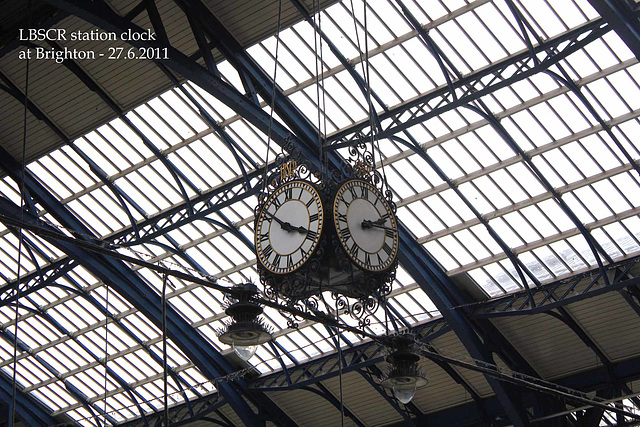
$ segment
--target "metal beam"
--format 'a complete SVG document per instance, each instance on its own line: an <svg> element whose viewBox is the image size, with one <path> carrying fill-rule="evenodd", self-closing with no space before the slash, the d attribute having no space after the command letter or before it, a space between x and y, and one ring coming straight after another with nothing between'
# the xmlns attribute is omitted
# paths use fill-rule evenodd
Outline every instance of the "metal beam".
<svg viewBox="0 0 640 427"><path fill-rule="evenodd" d="M93 424L99 427L103 427L99 416L105 417L105 422L107 421L112 424L116 423L115 419L105 411L98 405L89 401L88 397L67 379L63 379L57 369L37 354L32 354L32 350L22 341L4 328L0 330L0 337L4 338L12 347L17 345L19 352L29 354L47 371L56 379L64 385L64 389L92 415L94 420Z"/></svg>
<svg viewBox="0 0 640 427"><path fill-rule="evenodd" d="M385 138L445 112L459 107L530 76L541 72L593 41L598 39L611 30L604 20L600 19L590 22L535 46L534 50L541 59L537 64L531 59L529 50L525 50L501 61L472 73L452 82L454 89L475 88L467 91L455 101L446 103L445 98L450 88L445 85L392 108L380 114L380 120L392 123L382 132L378 133L378 138ZM328 139L335 144L346 139L350 144L356 135L369 127L369 121L361 121L331 135ZM436 98L441 100L436 107L432 107ZM408 116L406 120L400 119Z"/></svg>
<svg viewBox="0 0 640 427"><path fill-rule="evenodd" d="M337 352L329 355L288 368L288 376L281 371L255 379L248 385L253 388L277 390L295 389L339 376L340 366L337 359ZM344 363L342 367L343 374L368 367L384 361L385 357L384 347L375 341L368 341L362 344L342 350ZM441 318L416 326L412 330L418 340L427 343L449 331L449 327L443 319Z"/></svg>
<svg viewBox="0 0 640 427"><path fill-rule="evenodd" d="M54 245L84 266L89 271L100 280L110 285L159 328L161 327L160 297L135 273L130 270L123 262L89 252L70 244L51 239L50 243ZM233 371L231 366L199 333L174 310L170 307L167 314L167 335L193 362L202 372L204 376L212 380ZM25 186L39 203L66 229L77 233L79 239L99 242L86 227L37 182L28 170L25 175ZM261 424L249 406L241 397L236 386L223 382L220 386L221 393L248 426L257 426ZM18 184L21 180L21 166L0 146L0 167ZM16 218L20 217L19 208L6 199L0 199L3 215ZM39 225L39 219L26 211L24 215L26 221Z"/></svg>
<svg viewBox="0 0 640 427"><path fill-rule="evenodd" d="M25 422L28 426L39 427L45 427L55 425L59 422L50 415L48 410L43 407L43 405L31 396L22 392L21 388L18 386L14 396L12 379L7 376L4 371L0 373L0 400L4 401L11 411L12 398L15 397L16 404L15 411L16 415Z"/></svg>
<svg viewBox="0 0 640 427"><path fill-rule="evenodd" d="M247 53L243 51L237 43L207 8L196 0L185 0L207 28L215 29L219 48L236 67L247 71L254 78L254 82L267 101L273 101L278 108L278 114L290 129L294 129L299 139L292 139L292 144L310 161L319 164L320 160L316 158L316 150L317 130L308 124L306 117L278 90L274 90L273 83ZM461 313L448 310L461 301L450 294L450 290L454 288L448 277L422 246L416 243L408 230L400 223L400 242L406 249L401 252L399 258L401 263L416 280L442 313L473 357L489 361L493 360L473 330L470 321ZM525 426L527 417L503 386L492 378L488 378L489 383L504 405L513 423L518 426ZM338 170L340 161L336 153L330 159L330 165ZM274 100L272 100L272 94L276 95Z"/></svg>
<svg viewBox="0 0 640 427"><path fill-rule="evenodd" d="M637 270L640 265L640 255L632 258L605 266L605 270L610 277L608 283L604 280L603 273L600 269L593 269L537 287L532 289L536 302L535 308L530 305L528 295L523 291L485 302L473 304L469 306L473 311L472 317L483 318L505 317L537 314L545 312L609 292L615 291L636 285L640 282L639 278L626 278L631 269Z"/></svg>
<svg viewBox="0 0 640 427"><path fill-rule="evenodd" d="M618 35L626 44L636 57L640 60L640 25L638 11L638 4L632 0L631 1L619 0L589 0L589 2L604 19L611 25ZM635 7L630 5L635 3Z"/></svg>

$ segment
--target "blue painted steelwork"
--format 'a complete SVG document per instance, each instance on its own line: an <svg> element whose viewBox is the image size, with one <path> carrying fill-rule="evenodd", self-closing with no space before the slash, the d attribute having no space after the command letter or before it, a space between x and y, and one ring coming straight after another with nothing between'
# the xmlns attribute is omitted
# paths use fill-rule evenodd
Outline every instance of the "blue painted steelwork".
<svg viewBox="0 0 640 427"><path fill-rule="evenodd" d="M402 139L396 136L391 136L390 139L401 143L409 148L423 159L436 173L447 184L478 219L481 224L485 226L489 234L497 243L512 263L520 278L521 283L525 290L529 294L531 305L535 304L532 294L527 281L527 277L538 286L539 281L517 256L489 223L489 222L478 210L460 190L458 186L451 180L434 160L429 156L425 150L421 149L415 141L409 142Z"/></svg>
<svg viewBox="0 0 640 427"><path fill-rule="evenodd" d="M606 19L620 37L634 54L639 61L640 59L640 25L639 16L636 2L635 8L629 4L634 1L627 2L623 0L589 0L589 2L604 19Z"/></svg>
<svg viewBox="0 0 640 427"><path fill-rule="evenodd" d="M452 298L445 289L452 289L453 285L440 267L421 246L417 244L405 227L400 225L400 241L405 250L401 251L399 258L401 263L423 289L447 319L452 328L458 335L473 357L488 361L492 360L490 353L485 350L468 320L460 313L447 310L462 299ZM203 25L215 32L219 48L236 67L247 71L253 78L261 93L267 101L271 101L271 92L275 93L275 104L279 115L289 127L295 130L300 140L291 141L297 149L317 151L315 144L317 132L308 122L305 116L292 105L279 90L273 91L273 83L265 78L265 73L240 47L211 13L197 0L184 0L190 5L192 13L196 13ZM489 383L507 409L510 418L516 426L526 425L527 416L501 384L492 378L488 378ZM338 157L332 156L330 165L336 168L340 167ZM310 161L315 158L315 163L320 164L313 154L305 157Z"/></svg>
<svg viewBox="0 0 640 427"><path fill-rule="evenodd" d="M404 225L399 224L400 243L404 249L399 253L399 259L402 266L418 283L438 309L474 359L482 360L493 363L493 357L475 333L467 316L464 312L450 309L463 299L457 294L455 286L437 263L413 238L409 230ZM517 426L526 426L528 417L519 403L514 401L514 395L508 393L509 387L505 387L494 378L487 377L488 382L504 407L512 423ZM487 338L491 334L486 334Z"/></svg>
<svg viewBox="0 0 640 427"><path fill-rule="evenodd" d="M35 117L42 121L67 145L87 163L90 169L112 192L129 218L134 233L139 234L137 225L125 200L139 211L143 211L135 201L125 192L120 189L115 183L111 182L106 174L92 159L80 150L76 146L59 127L58 127L32 102L27 102L27 108ZM25 95L21 90L0 73L0 78L7 83L11 85L8 91L19 102L24 104L25 100ZM79 71L83 71L72 61L65 61L65 63L72 72ZM93 90L94 82L85 75L87 81L91 81L93 85L87 87ZM49 42L55 47L60 50L62 49L54 42ZM145 217L148 215L142 213Z"/></svg>
<svg viewBox="0 0 640 427"><path fill-rule="evenodd" d="M435 262L428 257L421 248L414 248L414 253L404 257L404 262L411 265L411 272L414 276L419 278L418 282L426 286L427 279L437 278L439 283L436 284L435 289L431 291L437 298L432 297L438 307L443 310L443 315L447 316L446 309L452 306L451 302L457 299L448 294L446 285L449 279L444 275ZM449 317L456 320L453 326L457 333L462 336L463 340L467 346L480 347L481 345L476 336L469 330L467 321L464 316L452 315ZM236 99L236 94L230 91L226 88L228 92L223 95L229 100L238 104L243 104ZM238 105L238 108L247 110L247 112L254 114L254 120L261 122L259 115L250 108L245 105ZM198 74L195 69L186 64L180 64L175 67ZM412 243L411 235L404 229L402 229L403 242ZM310 145L298 144L297 140L293 140L301 150L311 150ZM295 116L280 115L286 119L298 122ZM513 412L509 415L517 419L521 416ZM508 401L508 396L502 395L503 403ZM215 80L212 85L216 90L220 90L220 86L216 87ZM475 351L482 353L482 349L476 347ZM303 124L295 123L301 127L305 127ZM314 139L306 137L307 141ZM514 405L507 403L507 407ZM313 136L311 132L306 134ZM417 276L413 273L419 273ZM413 244L415 247L415 240Z"/></svg>
<svg viewBox="0 0 640 427"><path fill-rule="evenodd" d="M572 93L576 96L611 139L636 172L640 175L640 166L609 126L582 92L576 83L572 80L562 64L555 65L562 75L548 69L544 72L562 85L570 89ZM508 5L518 22L522 34L528 45L534 59L537 60L534 53L529 36L524 27L526 27L534 36L539 44L543 41L526 17L524 17L520 11L512 1L508 0ZM610 256L599 247L592 236L581 223L575 223L581 233L585 238L590 247L597 249L602 252L603 257L610 265L613 261ZM640 316L640 306L629 296L627 292L621 289L619 292L636 313ZM593 253L601 268L602 268L598 253ZM484 110L488 115L490 110L483 105ZM587 334L576 332L581 338ZM593 247L589 242L591 239L596 243ZM628 287L629 291L638 289L636 287ZM609 279L605 274L603 277L605 282ZM575 216L572 212L570 217L573 221ZM499 134L506 131L501 127ZM640 24L636 15L636 25ZM495 126L496 120L490 123ZM632 279L632 277L628 276L624 279ZM562 203L560 207L564 210ZM623 7L626 5L619 5Z"/></svg>
<svg viewBox="0 0 640 427"><path fill-rule="evenodd" d="M104 411L104 409L94 403L90 403L88 398L67 379L63 379L58 371L45 360L37 354L34 354L28 346L24 342L19 339L16 340L15 335L4 328L0 328L0 336L6 340L12 346L17 346L19 352L26 352L32 357L46 370L53 376L63 383L64 387L70 395L77 401L82 404L87 411L91 413L94 418L94 425L101 427L102 423L96 413L105 418L112 424L116 423L115 419Z"/></svg>
<svg viewBox="0 0 640 427"><path fill-rule="evenodd" d="M204 120L216 133L232 154L237 163L245 182L246 188L250 189L251 185L246 172L245 166L240 158L239 153L243 154L243 156L253 168L258 167L251 158L235 141L226 131L223 127L218 124L202 106L194 96L182 86L177 78L163 65L161 61L155 61L159 68L184 95L190 101L197 107L200 114ZM166 32L156 5L154 1L149 1L147 4L147 9L153 26L162 42L169 44ZM188 180L186 182L196 193L200 192L198 188ZM194 34L198 33L203 29L193 29ZM254 102L259 105L256 97ZM190 22L198 22L191 19ZM211 53L209 50L209 57Z"/></svg>
<svg viewBox="0 0 640 427"><path fill-rule="evenodd" d="M169 160L167 155L163 152L137 127L133 123L124 113L120 106L98 85L93 80L74 60L66 60L62 63L72 72L90 89L95 92L130 129L140 138L143 143L165 167L176 183L181 194L187 206L188 210L192 211L192 205L183 183L189 183L189 179ZM56 42L50 42L53 46Z"/></svg>
<svg viewBox="0 0 640 427"><path fill-rule="evenodd" d="M157 293L153 292L141 278L120 261L90 253L73 245L53 240L49 242L55 245L84 266L89 271L102 281L109 284L159 328L161 323L160 299ZM202 372L208 378L212 380L232 371L228 362L194 329L173 309L169 308L167 315L168 319L167 335L190 359ZM84 240L93 234L76 218L72 215L35 180L27 170L25 177L25 185L44 208L61 224L68 230L73 230L78 233L79 239ZM252 426L261 425L248 405L241 397L236 385L223 382L220 386L222 395L228 400L245 424ZM21 170L19 165L4 149L0 147L0 165L16 182L20 182ZM5 200L1 201L5 215L17 218L19 214L17 207ZM25 212L25 216L32 224L38 224L38 219ZM95 238L93 242L100 243Z"/></svg>
<svg viewBox="0 0 640 427"><path fill-rule="evenodd" d="M131 222L133 231L139 239L140 235L136 223L132 216L128 207L124 200L125 199L145 218L148 216L141 207L115 184L113 184L106 174L91 158L86 155L73 144L60 129L59 129L32 103L28 103L29 109L34 115L42 120L66 143L89 165L91 171L104 183L109 187L120 202L121 206L126 212ZM89 82L88 85L92 90L95 85L82 69L76 64L70 60L64 62L70 70L77 74L82 81ZM162 245L166 249L171 251L184 258L192 266L200 271L203 271L197 263L182 251L168 246ZM182 381L176 373L172 371L170 373L180 388L182 388ZM160 363L155 353L151 352L148 346L142 345L156 362ZM168 235L163 236L175 245L176 248L180 246ZM246 237L235 230L239 238L244 242ZM17 100L24 99L24 97L16 87L18 94ZM188 399L183 390L183 396L188 403ZM131 335L136 341L138 337ZM111 105L116 105L112 102L107 102ZM31 290L38 290L40 286ZM50 43L55 45L55 41Z"/></svg>
<svg viewBox="0 0 640 427"><path fill-rule="evenodd" d="M433 39L429 36L427 32L401 0L396 0L396 2L414 30L418 32L424 44L436 61L447 83L449 93L454 100L458 99L449 71L445 65L445 62L454 73L458 79L462 78L462 74L457 70L453 63L449 60L441 49L437 45Z"/></svg>
<svg viewBox="0 0 640 427"><path fill-rule="evenodd" d="M28 426L35 427L45 427L58 424L59 421L50 415L48 410L44 408L42 404L30 396L22 392L19 386L15 394L16 406L15 412L18 418L22 419ZM13 393L13 388L12 379L7 376L4 372L0 372L0 400L7 403L9 407L9 412L11 412L11 405ZM65 417L70 423L71 418Z"/></svg>
<svg viewBox="0 0 640 427"><path fill-rule="evenodd" d="M389 395L386 390L373 380L372 375L374 375L379 379L382 375L381 370L374 364L364 367L369 373L365 373L363 369L358 369L355 371L368 381L372 387L401 415L405 418L411 418L408 412L410 412L419 419L423 415L419 408L412 402L404 405L409 411L407 411L400 408L398 401L390 396ZM349 348L353 348L354 346L346 337L335 328L324 325L333 342L334 347L339 355L342 356L342 366L347 365L344 353L339 345L339 340L345 342ZM369 356L363 354L361 359L366 360ZM339 374L342 369L339 365Z"/></svg>
<svg viewBox="0 0 640 427"><path fill-rule="evenodd" d="M228 403L220 397L218 393L214 393L200 398L192 400L193 413L190 412L184 404L172 407L170 411L171 426L179 426L194 422L216 411ZM140 418L119 424L119 427L144 427ZM150 422L163 419L164 411L162 410L146 415Z"/></svg>
<svg viewBox="0 0 640 427"><path fill-rule="evenodd" d="M473 309L472 317L483 318L517 316L541 313L560 307L610 292L640 284L640 278L627 279L628 273L640 263L639 256L605 266L605 272L599 269L586 271L578 274L569 279L563 279L542 285L531 290L538 301L536 308L530 305L528 296L521 291L507 296L485 302L468 305ZM606 273L613 276L608 283L603 279ZM580 283L590 278L589 283L584 285Z"/></svg>
<svg viewBox="0 0 640 427"><path fill-rule="evenodd" d="M370 385L375 390L386 400L388 404L392 406L406 421L408 425L415 426L415 422L420 420L423 415L422 413L413 402L409 402L408 404L404 405L408 410L401 408L398 400L390 396L388 392L376 382L374 378L380 378L380 371L375 364L365 368L356 370ZM415 415L417 419L413 421L411 414Z"/></svg>
<svg viewBox="0 0 640 427"><path fill-rule="evenodd" d="M21 292L19 296L21 300L27 300L34 307L33 312L48 323L62 334L67 336L79 347L101 364L105 364L98 355L97 355L73 334L57 321L48 313L44 310L40 308L38 304L29 297L30 293L41 288L40 286L35 286L30 288L27 292ZM126 381L112 369L105 365L106 371L123 389L129 396L136 406L146 427L146 420L144 412L135 396L144 401L146 399L136 391L131 389ZM84 293L78 289L74 289L56 284L45 283L45 286L56 286L85 297L88 301L91 299L98 303L90 294ZM25 309L24 303L17 302L18 295L14 295L6 300L3 300L1 306L14 303L20 304ZM108 316L109 314L104 306L98 305L96 308ZM18 231L10 228L11 232L17 237ZM60 377L57 372L52 372L56 377ZM31 353L30 348L25 351ZM70 276L67 280L73 280ZM134 334L129 335L135 338ZM80 397L85 397L81 393ZM41 283L46 281L42 279ZM148 405L153 408L153 405Z"/></svg>
<svg viewBox="0 0 640 427"><path fill-rule="evenodd" d="M610 264L612 261L608 254L586 228L573 211L563 199L558 192L534 163L532 159L520 146L506 130L500 122L480 100L482 109L472 105L465 105L465 107L474 112L486 120L494 130L513 151L516 154L521 158L523 162L544 188L548 192L552 195L559 207L576 227L585 240L591 251L600 269L604 269L603 258ZM607 276L603 275L604 281L608 280Z"/></svg>
<svg viewBox="0 0 640 427"><path fill-rule="evenodd" d="M244 50L229 32L200 0L176 0L176 4L181 4L186 14L190 14L200 21L204 30L215 43L217 48L238 71L246 73L253 82L258 92L270 105L274 105L274 110L286 123L296 136L304 142L305 148L314 147L317 141L317 129L305 116L301 114L291 100L278 90L273 91L272 79ZM315 159L317 150L311 153L302 154L308 160ZM294 118L296 120L286 120L286 118ZM271 99L275 93L275 100ZM265 112L265 119L269 119ZM231 105L227 105L235 110Z"/></svg>
<svg viewBox="0 0 640 427"><path fill-rule="evenodd" d="M612 29L601 19L597 19L538 45L534 47L535 54L544 58L534 63L528 51L520 53L456 80L452 83L455 89L470 88L456 100L446 103L444 97L448 91L448 87L439 88L380 114L380 121L389 120L390 125L376 135L381 139L394 135L410 127L487 95L499 89L506 87L526 78L544 71L573 53L608 33ZM334 148L353 144L359 133L368 128L369 123L357 123L332 134L330 140ZM442 100L436 105L432 102L437 99ZM481 84L480 90L475 88Z"/></svg>
<svg viewBox="0 0 640 427"><path fill-rule="evenodd" d="M44 267L39 271L25 276L23 281L21 277L20 284L27 284L21 287L20 294L22 297L54 283L59 278L65 275L77 265L67 258L65 258ZM8 283L0 288L0 308L9 303L15 302L16 296L11 293L16 285L16 280ZM34 284L28 284L33 278ZM51 273L47 276L45 275Z"/></svg>
<svg viewBox="0 0 640 427"><path fill-rule="evenodd" d="M339 373L339 365L335 354L331 354L312 361L304 362L298 367L290 367L288 379L283 372L276 372L256 379L251 382L249 387L272 390L279 390L294 389L320 381L336 377ZM383 346L376 342L370 341L350 348L344 349L342 353L344 362L342 369L343 373L351 372L355 370L364 368L384 361L385 355ZM418 340L427 343L451 330L443 319L439 318L433 321L419 325L414 327L413 332Z"/></svg>

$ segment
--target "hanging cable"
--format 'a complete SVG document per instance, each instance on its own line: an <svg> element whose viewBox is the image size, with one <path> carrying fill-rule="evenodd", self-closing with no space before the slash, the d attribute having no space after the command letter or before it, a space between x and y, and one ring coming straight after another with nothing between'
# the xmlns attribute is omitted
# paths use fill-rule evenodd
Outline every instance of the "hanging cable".
<svg viewBox="0 0 640 427"><path fill-rule="evenodd" d="M12 376L12 388L10 421L9 426L13 427L15 424L17 385L17 362L19 322L19 307L21 272L21 268L22 248L24 243L23 229L19 228L17 264L16 280L13 292L16 301L14 313L14 340L12 365L13 369ZM27 120L28 114L29 75L30 63L29 57L27 55L25 75L25 90L24 103L23 126L22 156L21 161L20 195L21 199L20 220L24 222L24 210L26 206L25 199L26 161ZM31 1L28 1L27 7L28 11L28 16L31 16Z"/></svg>
<svg viewBox="0 0 640 427"><path fill-rule="evenodd" d="M168 376L167 353L167 322L166 307L167 309L166 300L166 291L168 276L165 272L163 275L162 292L162 319L161 323L162 335L163 370L164 411L163 412L163 425L167 427L169 426L168 403Z"/></svg>
<svg viewBox="0 0 640 427"><path fill-rule="evenodd" d="M279 52L282 6L282 0L279 0L277 24L274 69L273 75L270 112L267 136L267 150L265 158L264 176L263 180L262 189L263 193L267 185L267 179L269 160L268 162L269 156L273 122L273 115L275 106L276 88L276 81L279 57Z"/></svg>
<svg viewBox="0 0 640 427"><path fill-rule="evenodd" d="M368 42L368 22L367 3L365 0L364 5L364 20L365 42L365 52L366 70L365 83L366 81L367 96L369 119L369 123L371 131L371 147L373 166L374 170L376 168L375 153L376 147L379 154L380 160L383 183L385 189L388 190L387 182L379 139L377 137L377 133L378 131L376 122L374 119L374 114L372 98L370 71L370 66Z"/></svg>
<svg viewBox="0 0 640 427"><path fill-rule="evenodd" d="M334 328L336 339L336 344L338 352L339 364L339 391L340 403L341 423L341 427L344 427L344 413L343 390L343 362L342 364L343 356L340 341L340 333L338 328Z"/></svg>
<svg viewBox="0 0 640 427"><path fill-rule="evenodd" d="M365 69L366 94L368 109L368 114L371 137L371 143L373 167L375 168L375 130L373 116L373 110L371 96L370 71L368 41L368 35L367 4L365 0L363 3L364 23L364 39L365 61L366 68Z"/></svg>
<svg viewBox="0 0 640 427"><path fill-rule="evenodd" d="M326 144L327 126L326 101L325 79L324 72L323 47L322 40L322 24L320 4L320 0L318 0L317 4L318 10L317 9L318 19L318 31L320 34L320 57L321 79L322 96L323 114L323 138L321 142L323 150L323 157L321 158L322 166L326 171L328 167L328 160L327 151L324 149Z"/></svg>
<svg viewBox="0 0 640 427"><path fill-rule="evenodd" d="M107 408L108 386L108 373L107 369L108 359L108 334L109 312L109 297L110 291L109 284L105 282L106 293L105 298L105 325L104 348L104 413L104 425L107 426Z"/></svg>
<svg viewBox="0 0 640 427"><path fill-rule="evenodd" d="M324 66L322 40L321 17L320 1L313 0L312 7L312 11L314 18L314 40L316 92L317 100L318 126L318 134L317 139L321 168L326 169L328 162L325 149L327 124L326 105L326 94L324 80ZM322 93L322 100L320 94L320 93Z"/></svg>
<svg viewBox="0 0 640 427"><path fill-rule="evenodd" d="M314 24L314 42L315 64L315 77L316 85L317 107L318 131L317 137L317 141L319 153L318 157L320 162L322 162L323 156L323 149L321 125L321 113L322 109L320 100L319 67L319 59L318 36L318 30L316 14L317 12L316 0L313 0L312 4Z"/></svg>

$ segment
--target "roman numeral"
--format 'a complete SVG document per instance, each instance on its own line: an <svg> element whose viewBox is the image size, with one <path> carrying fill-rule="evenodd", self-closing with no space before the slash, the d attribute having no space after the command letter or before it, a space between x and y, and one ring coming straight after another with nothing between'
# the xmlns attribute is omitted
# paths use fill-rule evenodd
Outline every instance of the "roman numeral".
<svg viewBox="0 0 640 427"><path fill-rule="evenodd" d="M273 265L279 267L280 265L281 257L282 256L276 253L272 263Z"/></svg>
<svg viewBox="0 0 640 427"><path fill-rule="evenodd" d="M265 234L260 234L259 241L262 242L266 241L270 238L269 237L268 233L263 233Z"/></svg>
<svg viewBox="0 0 640 427"><path fill-rule="evenodd" d="M294 263L293 264L293 260L292 255L288 255L287 258L287 268L288 268L292 267Z"/></svg>
<svg viewBox="0 0 640 427"><path fill-rule="evenodd" d="M385 229L385 236L387 237L391 237L392 239L394 235L394 231L393 230Z"/></svg>
<svg viewBox="0 0 640 427"><path fill-rule="evenodd" d="M352 200L353 199L359 198L358 197L356 193L355 187L349 187L349 190L352 196Z"/></svg>
<svg viewBox="0 0 640 427"><path fill-rule="evenodd" d="M351 246L350 251L353 257L358 258L359 249L360 249L358 245L354 241L352 245Z"/></svg>
<svg viewBox="0 0 640 427"><path fill-rule="evenodd" d="M368 199L369 190L368 187L364 186L359 187L361 188L362 197L366 199Z"/></svg>
<svg viewBox="0 0 640 427"><path fill-rule="evenodd" d="M350 230L349 228L345 228L340 230L340 234L343 239L343 240L347 240L350 238L351 234Z"/></svg>
<svg viewBox="0 0 640 427"><path fill-rule="evenodd" d="M369 265L371 265L371 258L369 253L367 251L365 254L365 263Z"/></svg>
<svg viewBox="0 0 640 427"><path fill-rule="evenodd" d="M292 199L293 197L293 188L289 187L284 190L285 199Z"/></svg>
<svg viewBox="0 0 640 427"><path fill-rule="evenodd" d="M389 256L390 256L392 252L392 248L385 242L382 249L383 249L385 253Z"/></svg>
<svg viewBox="0 0 640 427"><path fill-rule="evenodd" d="M273 247L272 249L271 245L267 245L264 249L263 251L264 257L268 259L273 252Z"/></svg>
<svg viewBox="0 0 640 427"><path fill-rule="evenodd" d="M307 231L306 239L313 240L315 240L317 236L317 233L311 230Z"/></svg>
<svg viewBox="0 0 640 427"><path fill-rule="evenodd" d="M313 198L309 200L306 204L306 205L308 208L314 203L314 199Z"/></svg>
<svg viewBox="0 0 640 427"><path fill-rule="evenodd" d="M314 214L309 217L309 221L312 222L318 221L319 217L318 213L316 213Z"/></svg>
<svg viewBox="0 0 640 427"><path fill-rule="evenodd" d="M347 222L347 219L346 214L340 213L338 213L338 220L340 221Z"/></svg>
<svg viewBox="0 0 640 427"><path fill-rule="evenodd" d="M273 201L273 205L275 206L276 210L282 205L282 203L279 199L279 194L278 197L274 198Z"/></svg>

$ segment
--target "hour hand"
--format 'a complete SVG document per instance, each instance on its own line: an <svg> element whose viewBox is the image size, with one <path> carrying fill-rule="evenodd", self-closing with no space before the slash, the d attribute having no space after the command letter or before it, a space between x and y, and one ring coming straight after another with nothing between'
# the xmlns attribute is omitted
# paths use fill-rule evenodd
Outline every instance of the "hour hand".
<svg viewBox="0 0 640 427"><path fill-rule="evenodd" d="M368 220L363 220L361 225L363 229L368 229L373 227L386 230L396 231L395 229L383 225L386 220L386 219L382 218L378 218L380 219L374 221Z"/></svg>

